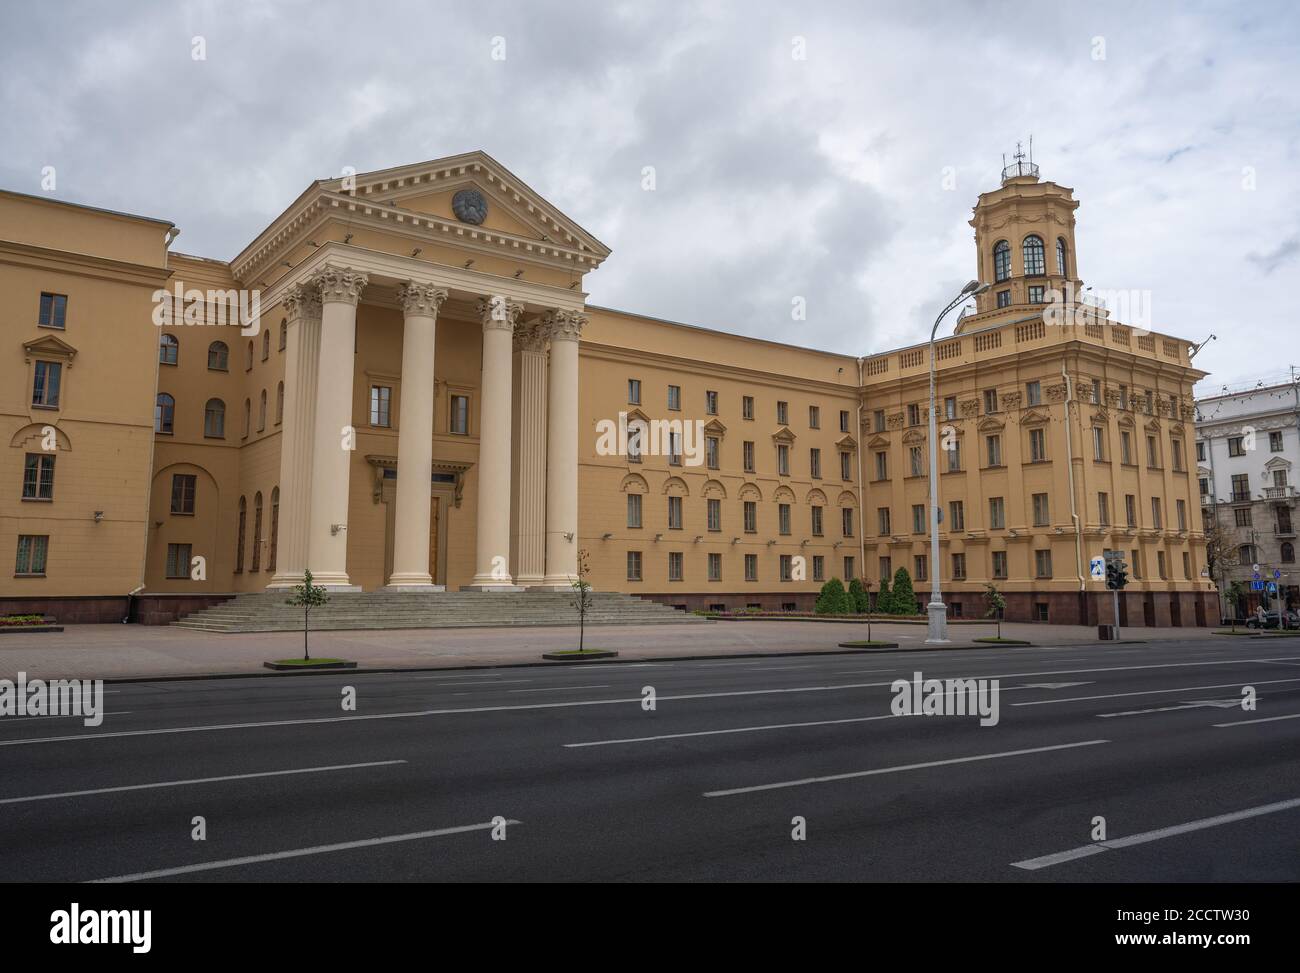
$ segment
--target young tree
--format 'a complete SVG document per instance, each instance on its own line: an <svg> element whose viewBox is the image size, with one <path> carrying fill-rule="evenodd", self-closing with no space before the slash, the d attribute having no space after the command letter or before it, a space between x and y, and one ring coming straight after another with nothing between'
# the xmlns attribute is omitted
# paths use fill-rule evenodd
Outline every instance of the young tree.
<svg viewBox="0 0 1300 973"><path fill-rule="evenodd" d="M848 590L849 597L852 604L852 611L859 614L869 611L870 607L870 599L863 581L855 577L850 583Z"/></svg>
<svg viewBox="0 0 1300 973"><path fill-rule="evenodd" d="M303 583L294 587L294 596L285 602L291 606L299 606L304 608L304 661L310 661L308 649L308 630L309 614L311 609L326 604L329 599L325 587L313 585L312 573L308 569L304 574Z"/></svg>
<svg viewBox="0 0 1300 973"><path fill-rule="evenodd" d="M918 613L915 595L910 575L906 568L900 567L895 573L893 582L892 601L892 606L894 614L913 615Z"/></svg>
<svg viewBox="0 0 1300 973"><path fill-rule="evenodd" d="M585 618L592 605L592 586L586 579L589 569L588 553L585 549L578 552L577 565L577 575L571 584L574 594L572 605L578 613L580 626L579 653L584 652L585 632Z"/></svg>
<svg viewBox="0 0 1300 973"><path fill-rule="evenodd" d="M995 618L997 622L997 637L1001 640L1001 621L1006 606L1004 598L993 583L986 583L984 598L986 607L985 618Z"/></svg>
<svg viewBox="0 0 1300 973"><path fill-rule="evenodd" d="M879 589L876 600L876 612L882 614L893 614L893 597L890 588L890 580L888 576L882 576Z"/></svg>
<svg viewBox="0 0 1300 973"><path fill-rule="evenodd" d="M866 611L868 628L867 639L868 643L872 641L871 629L872 615L871 611L870 590L872 583L870 580L864 580L862 583L865 606L864 611Z"/></svg>
<svg viewBox="0 0 1300 973"><path fill-rule="evenodd" d="M815 611L819 614L850 614L850 601L842 583L838 578L833 578L823 584L818 598L815 605Z"/></svg>

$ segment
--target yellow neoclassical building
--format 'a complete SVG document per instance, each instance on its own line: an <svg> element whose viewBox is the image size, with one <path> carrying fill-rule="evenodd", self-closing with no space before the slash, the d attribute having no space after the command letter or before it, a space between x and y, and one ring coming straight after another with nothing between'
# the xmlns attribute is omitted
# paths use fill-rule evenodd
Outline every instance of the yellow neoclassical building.
<svg viewBox="0 0 1300 973"><path fill-rule="evenodd" d="M566 588L583 558L595 586L690 608L810 608L823 580L911 572L920 598L936 569L953 615L979 614L989 581L1006 594L1009 618L1088 623L1109 620L1109 598L1088 575L1089 558L1108 548L1127 552L1135 578L1123 605L1127 624L1207 624L1213 605L1188 462L1195 369L1188 341L1113 322L1104 308L1070 300L1080 289L1073 192L1017 165L975 205L976 276L992 285L936 346L940 435L941 564L928 563L927 343L860 358L730 334L587 304L585 279L611 251L484 152L316 182L230 262L176 253L172 223L0 191L0 310L9 351L0 365L0 420L7 445L0 468L0 552L13 552L13 570L0 569L0 612L39 610L64 620L166 620L233 594L295 585L305 570L333 589L400 590Z"/></svg>

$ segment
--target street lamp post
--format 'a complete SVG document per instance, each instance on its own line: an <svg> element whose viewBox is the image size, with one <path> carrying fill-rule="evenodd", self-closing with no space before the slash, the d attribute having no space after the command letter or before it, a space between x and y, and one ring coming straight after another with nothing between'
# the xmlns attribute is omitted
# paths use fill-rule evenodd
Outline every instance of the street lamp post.
<svg viewBox="0 0 1300 973"><path fill-rule="evenodd" d="M946 607L942 600L940 580L939 525L941 509L938 487L938 463L935 341L938 327L946 315L972 297L987 291L991 285L973 280L965 285L959 295L945 307L936 319L929 341L929 474L930 512L930 557L931 597L927 606L928 622L926 644L948 643Z"/></svg>

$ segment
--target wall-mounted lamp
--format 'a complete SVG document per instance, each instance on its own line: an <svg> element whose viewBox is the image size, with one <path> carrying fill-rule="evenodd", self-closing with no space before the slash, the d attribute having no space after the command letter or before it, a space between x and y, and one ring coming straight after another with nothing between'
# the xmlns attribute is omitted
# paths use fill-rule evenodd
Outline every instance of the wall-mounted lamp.
<svg viewBox="0 0 1300 973"><path fill-rule="evenodd" d="M602 539L605 540L611 539L613 535L611 532L606 532L602 535Z"/></svg>
<svg viewBox="0 0 1300 973"><path fill-rule="evenodd" d="M572 542L575 536L573 532L563 532L564 539L568 542Z"/></svg>
<svg viewBox="0 0 1300 973"><path fill-rule="evenodd" d="M331 524L330 529L331 535L336 535L347 530L347 524Z"/></svg>
<svg viewBox="0 0 1300 973"><path fill-rule="evenodd" d="M93 518L95 523L98 523L102 521L104 516L104 511L98 510L94 511Z"/></svg>

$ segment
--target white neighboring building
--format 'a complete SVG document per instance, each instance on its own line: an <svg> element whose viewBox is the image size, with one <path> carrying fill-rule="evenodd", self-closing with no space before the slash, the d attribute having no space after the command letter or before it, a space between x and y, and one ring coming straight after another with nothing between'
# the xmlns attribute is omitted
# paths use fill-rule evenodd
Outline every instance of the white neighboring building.
<svg viewBox="0 0 1300 973"><path fill-rule="evenodd" d="M1209 533L1217 519L1228 564L1215 570L1215 579L1224 593L1234 580L1249 588L1254 564L1259 563L1261 577L1271 581L1275 570L1282 574L1278 589L1290 608L1300 607L1300 568L1296 561L1297 482L1300 477L1300 381L1200 398L1196 403L1196 457L1204 524ZM1259 604L1259 593L1251 591L1244 610L1251 611Z"/></svg>

